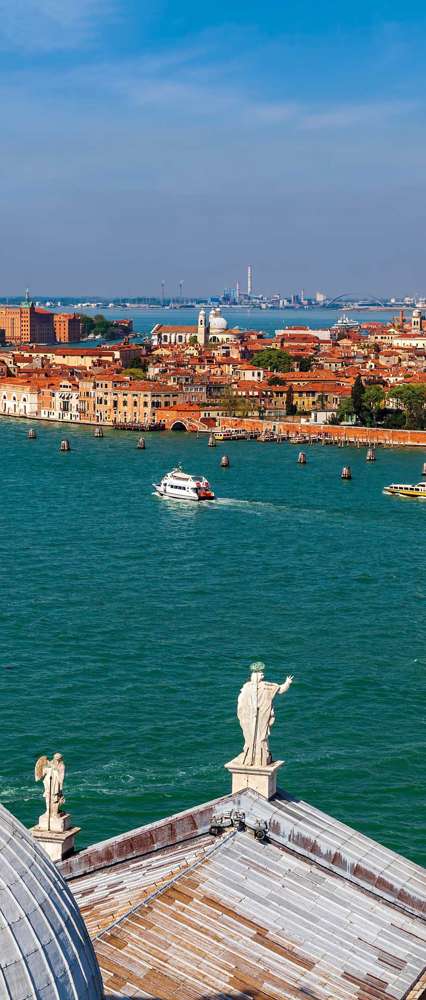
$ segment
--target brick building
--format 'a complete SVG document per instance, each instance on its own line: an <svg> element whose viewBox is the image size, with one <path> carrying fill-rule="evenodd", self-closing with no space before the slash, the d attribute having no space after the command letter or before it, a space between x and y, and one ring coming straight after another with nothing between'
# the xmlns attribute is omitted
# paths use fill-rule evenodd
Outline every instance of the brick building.
<svg viewBox="0 0 426 1000"><path fill-rule="evenodd" d="M25 301L19 306L0 306L0 331L4 332L5 343L20 345L25 344L51 344L55 342L55 333L52 313L34 306L31 301Z"/></svg>
<svg viewBox="0 0 426 1000"><path fill-rule="evenodd" d="M75 343L81 341L81 321L79 316L75 313L56 313L52 315L56 340L61 343Z"/></svg>

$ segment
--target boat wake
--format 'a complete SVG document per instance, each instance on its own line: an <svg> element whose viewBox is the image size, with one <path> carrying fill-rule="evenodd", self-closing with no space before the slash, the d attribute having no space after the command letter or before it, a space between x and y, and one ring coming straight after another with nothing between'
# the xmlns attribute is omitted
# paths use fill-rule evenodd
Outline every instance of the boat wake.
<svg viewBox="0 0 426 1000"><path fill-rule="evenodd" d="M243 507L261 511L262 510L288 510L290 509L289 505L278 502L242 499L226 498L217 497L215 503L216 505L220 506L239 507Z"/></svg>

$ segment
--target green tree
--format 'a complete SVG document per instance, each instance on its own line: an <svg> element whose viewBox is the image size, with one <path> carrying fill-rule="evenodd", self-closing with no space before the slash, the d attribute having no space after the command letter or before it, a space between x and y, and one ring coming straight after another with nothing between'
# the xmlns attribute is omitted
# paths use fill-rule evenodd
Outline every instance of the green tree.
<svg viewBox="0 0 426 1000"><path fill-rule="evenodd" d="M405 429L405 414L402 410L390 411L385 411L385 417L381 426L386 429Z"/></svg>
<svg viewBox="0 0 426 1000"><path fill-rule="evenodd" d="M351 397L343 397L340 401L337 409L336 416L338 422L345 422L349 421L353 418L355 414L353 402Z"/></svg>
<svg viewBox="0 0 426 1000"><path fill-rule="evenodd" d="M383 406L385 398L385 392L382 385L371 385L373 386L366 387L363 398L363 405L365 410L370 413L372 419L372 423L376 424L377 422L379 413Z"/></svg>
<svg viewBox="0 0 426 1000"><path fill-rule="evenodd" d="M141 369L143 368L139 367L130 367L122 370L121 374L131 377L133 379L140 379L144 380L147 378L146 373L146 369Z"/></svg>
<svg viewBox="0 0 426 1000"><path fill-rule="evenodd" d="M194 334L190 336L189 341L189 345L194 346L196 346L198 342L198 340L197 335Z"/></svg>
<svg viewBox="0 0 426 1000"><path fill-rule="evenodd" d="M351 397L353 406L353 410L358 420L362 423L364 422L364 400L365 388L360 375L358 375L355 380L351 392Z"/></svg>
<svg viewBox="0 0 426 1000"><path fill-rule="evenodd" d="M106 320L103 320L96 323L95 326L94 331L96 335L100 335L106 340L110 340L110 341L118 339L123 336L123 330L117 327L112 325Z"/></svg>
<svg viewBox="0 0 426 1000"><path fill-rule="evenodd" d="M302 372L306 372L311 371L312 367L313 357L301 357L296 359L298 362L299 370Z"/></svg>
<svg viewBox="0 0 426 1000"><path fill-rule="evenodd" d="M131 363L132 370L135 369L140 369L144 372L146 372L148 367L148 361L146 357L141 356L138 358L134 358Z"/></svg>
<svg viewBox="0 0 426 1000"><path fill-rule="evenodd" d="M268 379L268 384L273 386L280 385L285 385L286 383L286 379L277 375L275 375Z"/></svg>
<svg viewBox="0 0 426 1000"><path fill-rule="evenodd" d="M94 329L95 323L93 318L85 314L80 314L80 320L82 328L82 332L83 338L88 336Z"/></svg>
<svg viewBox="0 0 426 1000"><path fill-rule="evenodd" d="M286 415L295 415L297 411L297 407L294 401L294 393L292 385L289 385L286 395Z"/></svg>
<svg viewBox="0 0 426 1000"><path fill-rule="evenodd" d="M258 413L259 407L258 401L254 398L246 397L237 397L237 414L242 417L248 417L254 414L254 413Z"/></svg>
<svg viewBox="0 0 426 1000"><path fill-rule="evenodd" d="M388 398L397 401L402 408L405 416L405 427L408 429L424 429L426 425L426 384L406 384L394 386L388 393Z"/></svg>
<svg viewBox="0 0 426 1000"><path fill-rule="evenodd" d="M290 355L285 351L274 348L267 348L260 351L255 354L252 361L253 365L272 371L277 371L286 372L290 371L292 367L292 363Z"/></svg>

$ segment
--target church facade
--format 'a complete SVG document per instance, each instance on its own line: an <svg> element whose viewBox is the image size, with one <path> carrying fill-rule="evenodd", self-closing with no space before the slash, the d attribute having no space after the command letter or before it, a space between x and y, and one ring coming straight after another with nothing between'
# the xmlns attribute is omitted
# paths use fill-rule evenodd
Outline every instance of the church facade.
<svg viewBox="0 0 426 1000"><path fill-rule="evenodd" d="M188 325L182 326L157 324L151 332L152 347L198 345L204 347L211 345L235 342L241 334L240 329L229 329L227 321L221 314L220 307L212 308L207 319L204 307L199 312L197 325Z"/></svg>

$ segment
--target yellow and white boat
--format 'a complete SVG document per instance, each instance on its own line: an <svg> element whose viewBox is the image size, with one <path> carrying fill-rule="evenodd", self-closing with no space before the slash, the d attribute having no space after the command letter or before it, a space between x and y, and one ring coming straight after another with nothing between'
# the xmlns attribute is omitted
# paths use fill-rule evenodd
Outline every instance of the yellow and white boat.
<svg viewBox="0 0 426 1000"><path fill-rule="evenodd" d="M426 482L421 482L415 485L411 484L391 484L383 489L383 493L410 498L422 499L426 499Z"/></svg>

